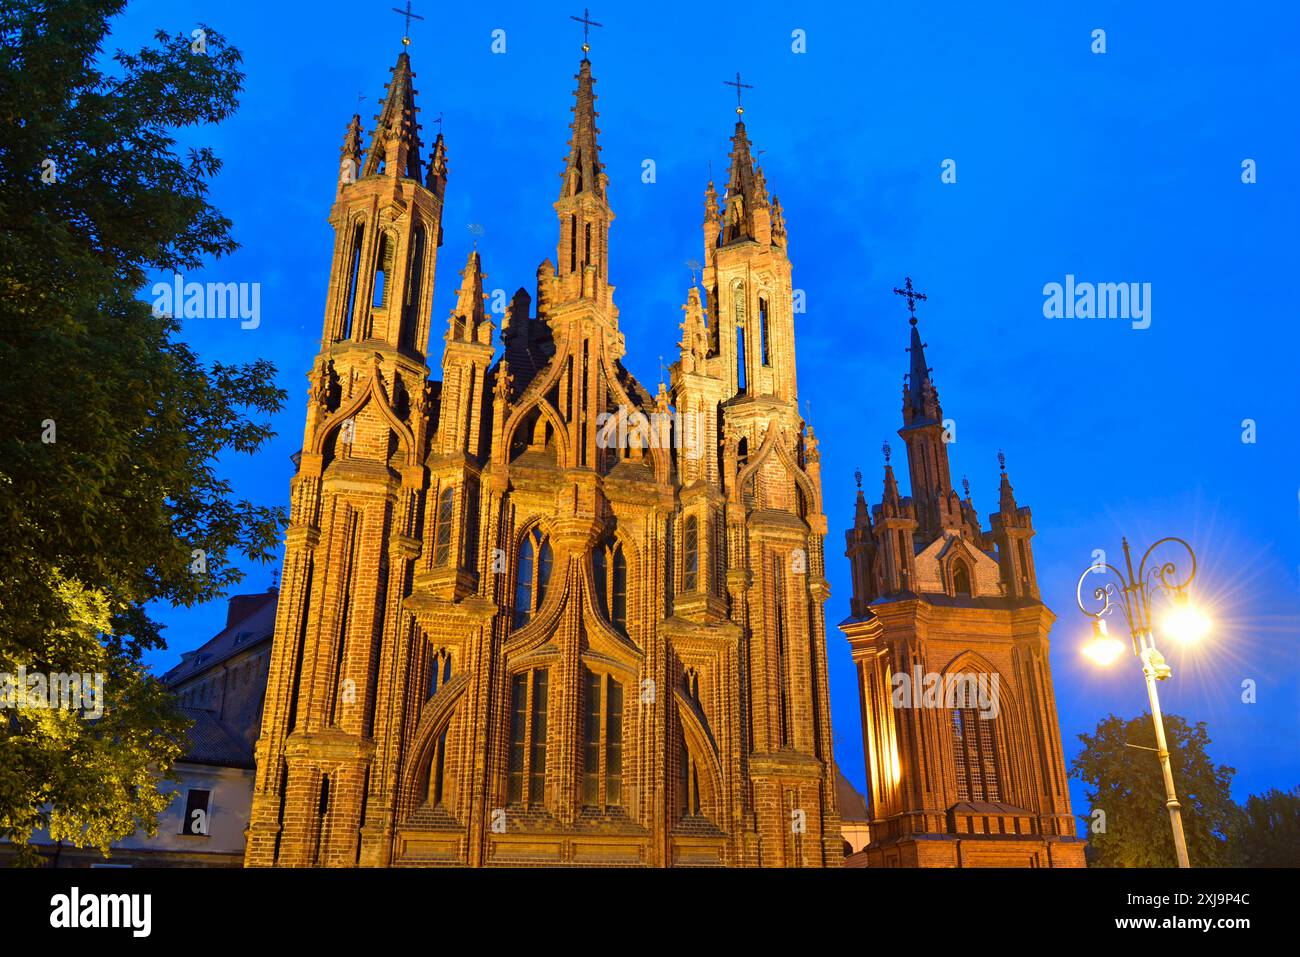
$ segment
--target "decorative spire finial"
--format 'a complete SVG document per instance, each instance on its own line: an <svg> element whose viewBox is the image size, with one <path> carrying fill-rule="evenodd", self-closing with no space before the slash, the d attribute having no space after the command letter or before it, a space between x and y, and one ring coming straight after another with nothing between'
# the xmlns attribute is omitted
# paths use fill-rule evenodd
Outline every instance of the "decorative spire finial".
<svg viewBox="0 0 1300 957"><path fill-rule="evenodd" d="M913 287L912 281L910 277L905 277L905 289L900 289L896 287L893 289L893 293L907 297L910 316L909 323L914 326L918 323L915 314L915 300L926 301L927 297L925 294L915 291Z"/></svg>
<svg viewBox="0 0 1300 957"><path fill-rule="evenodd" d="M410 21L413 19L423 21L425 18L412 12L411 5L411 0L407 0L405 10L398 8L391 8L393 12L397 13L405 17L404 33L402 40L403 46L409 46L411 41L409 35Z"/></svg>
<svg viewBox="0 0 1300 957"><path fill-rule="evenodd" d="M962 479L962 484L966 499L969 500L971 495L970 490L970 483L968 477L964 475Z"/></svg>
<svg viewBox="0 0 1300 957"><path fill-rule="evenodd" d="M1004 475L1006 471L1006 458L1003 451L999 449L997 456L999 464L1000 470Z"/></svg>
<svg viewBox="0 0 1300 957"><path fill-rule="evenodd" d="M590 52L589 37L589 28L593 26L598 27L603 27L603 24L591 20L589 16L589 10L584 7L583 17L570 16L570 19L583 24L584 36L582 47L585 60L586 54Z"/></svg>
<svg viewBox="0 0 1300 957"><path fill-rule="evenodd" d="M856 484L859 491L861 490L862 486L862 473L860 468L856 468L854 474Z"/></svg>
<svg viewBox="0 0 1300 957"><path fill-rule="evenodd" d="M753 89L752 85L741 82L741 74L737 71L735 81L723 81L725 85L733 86L736 88L737 102L736 114L739 116L743 115L742 94L742 89Z"/></svg>
<svg viewBox="0 0 1300 957"><path fill-rule="evenodd" d="M882 446L882 450L884 457L886 466L889 466L891 455L891 449L887 440Z"/></svg>

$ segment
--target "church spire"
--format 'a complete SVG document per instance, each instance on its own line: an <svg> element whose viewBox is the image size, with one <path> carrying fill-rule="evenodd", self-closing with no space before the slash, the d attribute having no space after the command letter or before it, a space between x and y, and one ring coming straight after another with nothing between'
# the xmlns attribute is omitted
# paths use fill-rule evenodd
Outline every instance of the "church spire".
<svg viewBox="0 0 1300 957"><path fill-rule="evenodd" d="M906 427L940 422L942 415L938 401L938 394L931 377L931 369L926 365L925 346L920 337L915 311L915 301L926 301L926 295L915 291L910 277L906 277L904 289L895 288L893 293L907 297L910 316L909 321L911 328L909 351L910 359L910 368L904 394L904 419Z"/></svg>
<svg viewBox="0 0 1300 957"><path fill-rule="evenodd" d="M563 173L560 196L554 205L559 218L558 276L561 281L560 301L583 299L603 300L609 295L607 259L609 226L614 217L605 197L608 179L599 157L596 98L590 60L586 55L589 46L584 42L584 55L578 72L568 155ZM584 25L599 25L587 20Z"/></svg>
<svg viewBox="0 0 1300 957"><path fill-rule="evenodd" d="M455 340L461 339L474 342L479 340L481 327L487 320L484 304L486 297L483 280L487 277L482 271L479 253L475 249L469 254L465 269L461 273L462 281L459 288L457 306L452 310L449 320L449 338Z"/></svg>
<svg viewBox="0 0 1300 957"><path fill-rule="evenodd" d="M604 204L606 179L599 157L600 148L597 142L596 118L594 84L590 61L584 54L580 67L573 111L574 117L570 127L569 152L562 178L561 199L590 194Z"/></svg>
<svg viewBox="0 0 1300 957"><path fill-rule="evenodd" d="M421 177L420 144L413 87L414 74L411 70L409 55L403 49L391 71L393 76L386 88L385 100L376 120L376 125L366 159L363 175L368 176L384 172L391 176L401 176L419 181Z"/></svg>

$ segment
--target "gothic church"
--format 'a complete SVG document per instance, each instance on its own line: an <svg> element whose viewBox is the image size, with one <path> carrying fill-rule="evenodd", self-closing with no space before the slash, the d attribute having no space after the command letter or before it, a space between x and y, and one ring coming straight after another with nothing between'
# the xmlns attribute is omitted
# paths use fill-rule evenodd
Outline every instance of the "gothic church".
<svg viewBox="0 0 1300 957"><path fill-rule="evenodd" d="M427 350L449 168L442 134L423 152L409 54L399 56L367 149L358 115L345 136L331 223L335 233L331 278L296 475L246 851L249 866L518 865L522 864L828 866L842 862L827 684L823 513L817 441L797 410L791 271L784 215L754 160L742 116L735 124L725 193L708 184L704 203L702 288L691 288L670 386L652 394L627 371L611 275L609 180L600 158L592 65L583 47L556 216L556 250L538 266L533 296L519 288L497 328L484 307L483 265L476 250L460 274L458 304L440 328L441 369L432 379Z"/></svg>

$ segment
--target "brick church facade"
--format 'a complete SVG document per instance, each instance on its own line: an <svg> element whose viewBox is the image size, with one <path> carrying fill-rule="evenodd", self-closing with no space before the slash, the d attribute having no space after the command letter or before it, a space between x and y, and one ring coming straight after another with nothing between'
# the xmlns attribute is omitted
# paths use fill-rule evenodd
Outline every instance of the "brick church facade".
<svg viewBox="0 0 1300 957"><path fill-rule="evenodd" d="M441 133L424 162L409 56L400 54L367 150L358 116L347 130L331 223L335 240L321 351L313 367L302 454L291 487L291 513L245 861L250 866L573 864L831 866L843 859L828 702L822 502L817 441L797 410L791 274L785 222L737 116L726 193L705 192L702 287L690 289L670 385L652 394L627 371L614 296L608 177L600 159L592 66L585 54L579 67L566 165L556 203L557 257L538 267L534 297L519 289L497 327L485 310L483 265L476 250L461 271L457 307L435 333L444 343L436 379L426 356L448 164Z"/></svg>
<svg viewBox="0 0 1300 957"><path fill-rule="evenodd" d="M917 326L910 278L904 291L911 311L910 369L903 390L903 428L912 495L901 496L886 444L882 498L870 510L859 483L854 526L845 534L852 578L851 616L839 626L848 639L858 679L867 770L870 840L865 850L867 866L1084 866L1084 842L1075 836L1048 657L1048 632L1055 617L1040 599L1031 543L1034 532L1030 508L1018 506L1001 454L1000 500L989 529L982 529L966 483L964 499L952 486L948 449L955 423L944 417Z"/></svg>

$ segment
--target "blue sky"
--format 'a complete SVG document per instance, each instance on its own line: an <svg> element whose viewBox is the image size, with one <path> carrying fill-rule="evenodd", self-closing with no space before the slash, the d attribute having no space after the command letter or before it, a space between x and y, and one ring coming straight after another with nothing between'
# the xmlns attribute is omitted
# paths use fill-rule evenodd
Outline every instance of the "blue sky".
<svg viewBox="0 0 1300 957"><path fill-rule="evenodd" d="M1074 583L1097 547L1117 556L1122 533L1139 547L1172 533L1194 544L1219 627L1196 651L1168 650L1175 676L1160 687L1165 710L1208 722L1214 760L1237 768L1234 796L1300 784L1300 478L1294 432L1300 401L1290 360L1300 343L1291 276L1300 210L1293 94L1300 85L1294 6L1186 4L1157 11L1103 1L1047 10L1040 4L746 5L746 16L720 16L689 3L594 7L593 62L614 222L610 270L633 371L652 389L675 350L692 259L700 258L702 203L709 167L722 179L734 116L734 91L722 84L739 70L748 84L746 122L787 218L796 285L808 298L796 327L800 394L822 443L828 551L831 692L838 761L855 783L864 779L855 676L837 622L846 616L850 590L842 536L852 519L855 466L872 500L880 497L882 440L897 440L908 314L890 290L909 274L930 299L917 310L946 415L957 422L953 481L968 474L981 516L997 507L997 449L1003 449L1020 504L1033 507L1040 586L1057 619L1051 657L1067 759L1101 717L1146 709L1141 673L1130 657L1101 673L1078 655L1087 624L1074 606ZM157 28L185 32L209 22L243 51L248 80L238 115L186 139L213 145L226 165L211 194L243 248L193 278L262 283L261 327L243 331L235 320L189 320L184 335L208 360L272 359L291 398L263 455L224 463L239 496L286 505L292 453L300 446L308 370L318 345L333 237L327 223L342 136L360 93L367 134L403 32L392 2L283 4L138 0L118 23L109 46L138 47ZM537 264L556 249L554 210L580 43L576 4L422 5L410 47L426 140L442 112L451 165L434 311L435 331L451 307L476 222L489 288L532 288ZM1140 330L1123 321L1044 319L1043 287L1070 274L1080 281L1151 283L1151 326ZM224 602L160 612L171 646L153 662L166 667L223 625ZM242 590L265 589L272 570L255 567ZM1242 160L1256 160L1258 183L1241 183ZM1257 704L1240 701L1244 679L1257 682ZM1256 421L1257 442L1242 443L1243 419ZM505 30L506 53L490 52L494 29ZM956 161L957 183L940 181L945 159ZM1096 28L1106 30L1106 53L1090 52ZM642 183L643 160L656 161L656 183ZM806 53L792 52L793 30L806 31Z"/></svg>

